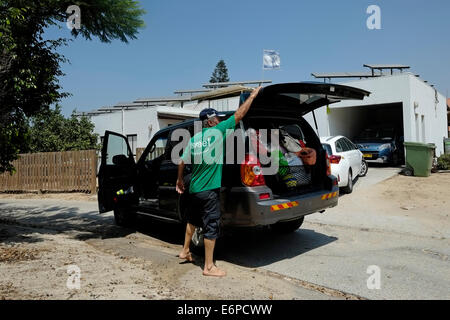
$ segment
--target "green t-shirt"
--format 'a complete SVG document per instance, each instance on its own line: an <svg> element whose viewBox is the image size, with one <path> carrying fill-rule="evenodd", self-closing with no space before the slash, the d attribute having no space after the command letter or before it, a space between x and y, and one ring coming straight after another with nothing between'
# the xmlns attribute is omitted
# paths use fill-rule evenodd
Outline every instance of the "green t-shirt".
<svg viewBox="0 0 450 320"><path fill-rule="evenodd" d="M192 164L192 174L190 186L190 193L198 193L204 191L217 189L221 187L224 152L224 146L227 136L227 130L234 130L236 122L234 114L228 119L211 128L205 128L191 139L183 154L182 159L186 164Z"/></svg>

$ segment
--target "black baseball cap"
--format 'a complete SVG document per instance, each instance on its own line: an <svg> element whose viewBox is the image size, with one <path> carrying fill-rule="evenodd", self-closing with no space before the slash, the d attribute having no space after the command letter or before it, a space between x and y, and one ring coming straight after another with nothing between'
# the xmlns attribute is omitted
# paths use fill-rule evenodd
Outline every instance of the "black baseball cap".
<svg viewBox="0 0 450 320"><path fill-rule="evenodd" d="M200 116L199 116L202 121L210 119L214 117L220 117L224 115L222 114L220 114L217 110L210 108L206 108L208 109L205 109L200 112Z"/></svg>

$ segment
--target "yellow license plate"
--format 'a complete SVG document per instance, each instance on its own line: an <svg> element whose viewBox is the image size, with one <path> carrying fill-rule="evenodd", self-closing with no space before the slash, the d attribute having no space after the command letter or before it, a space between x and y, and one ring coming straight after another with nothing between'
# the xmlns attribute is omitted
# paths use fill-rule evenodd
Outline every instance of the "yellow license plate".
<svg viewBox="0 0 450 320"><path fill-rule="evenodd" d="M371 158L374 156L371 154L364 154L364 158Z"/></svg>

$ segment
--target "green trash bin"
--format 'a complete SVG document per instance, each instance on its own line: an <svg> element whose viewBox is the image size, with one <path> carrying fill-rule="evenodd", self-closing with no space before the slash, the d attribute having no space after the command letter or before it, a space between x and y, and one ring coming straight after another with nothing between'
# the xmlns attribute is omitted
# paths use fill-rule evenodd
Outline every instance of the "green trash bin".
<svg viewBox="0 0 450 320"><path fill-rule="evenodd" d="M431 174L434 152L436 148L435 144L430 144L410 142L403 142L406 149L406 169L405 173L408 175L413 175L419 177L429 177Z"/></svg>

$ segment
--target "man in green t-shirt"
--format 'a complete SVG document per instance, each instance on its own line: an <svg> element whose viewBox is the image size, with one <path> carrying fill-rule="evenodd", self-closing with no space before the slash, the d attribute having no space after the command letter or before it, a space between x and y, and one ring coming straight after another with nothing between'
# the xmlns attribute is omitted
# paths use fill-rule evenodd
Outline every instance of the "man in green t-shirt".
<svg viewBox="0 0 450 320"><path fill-rule="evenodd" d="M181 159L178 169L178 177L176 185L177 191L181 194L185 192L185 186L182 179L186 162L192 164L192 175L189 189L191 204L188 211L187 224L184 247L179 256L182 260L194 261L189 250L192 237L195 230L195 225L202 226L204 231L205 263L203 275L221 277L227 275L224 271L215 266L213 258L215 243L219 235L220 217L220 192L222 177L224 143L227 135L227 131L234 130L236 125L244 118L261 88L254 89L249 97L231 117L220 123L217 111L213 109L205 109L200 114L200 119L203 123L203 130L195 135L190 141Z"/></svg>

